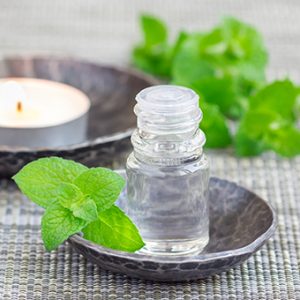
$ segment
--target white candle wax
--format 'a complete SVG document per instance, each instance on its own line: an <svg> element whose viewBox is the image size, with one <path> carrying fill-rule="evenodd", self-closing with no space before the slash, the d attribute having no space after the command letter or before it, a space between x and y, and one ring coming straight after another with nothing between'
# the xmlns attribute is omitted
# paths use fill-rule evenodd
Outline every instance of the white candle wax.
<svg viewBox="0 0 300 300"><path fill-rule="evenodd" d="M51 81L38 79L26 78L10 78L0 80L0 144L15 146L50 147L55 147L68 144L72 144L83 141L86 127L86 120L76 121L82 119L86 116L90 106L90 102L86 95L77 89L67 85Z"/></svg>
<svg viewBox="0 0 300 300"><path fill-rule="evenodd" d="M0 79L0 126L7 127L44 127L56 125L70 121L87 112L90 104L88 98L80 91L70 86L63 84L46 80L21 78L13 78L9 80L5 79ZM18 104L21 104L21 109L18 109Z"/></svg>

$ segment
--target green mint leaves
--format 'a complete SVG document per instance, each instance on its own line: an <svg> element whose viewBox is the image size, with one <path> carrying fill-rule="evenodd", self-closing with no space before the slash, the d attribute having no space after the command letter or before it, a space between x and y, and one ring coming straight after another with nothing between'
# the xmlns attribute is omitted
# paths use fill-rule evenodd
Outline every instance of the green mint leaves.
<svg viewBox="0 0 300 300"><path fill-rule="evenodd" d="M278 81L266 86L249 99L249 109L240 123L235 140L236 150L239 155L254 155L259 154L265 150L271 150L275 151L283 156L290 157L300 154L300 132L296 125L295 109L298 93L298 88L288 79L283 81Z"/></svg>
<svg viewBox="0 0 300 300"><path fill-rule="evenodd" d="M130 252L140 249L143 242L141 238L138 233L137 229L133 226L129 218L117 206L113 205L113 206L99 214L97 220L91 223L83 229L84 237L95 242L99 244L105 245L109 244L111 249L119 249L119 245L122 244L122 250Z"/></svg>
<svg viewBox="0 0 300 300"><path fill-rule="evenodd" d="M57 157L50 158L46 158L37 160L33 163L27 165L16 175L13 178L16 182L23 193L32 201L38 205L47 208L54 200L57 195L58 190L61 184L73 182L80 174L88 170L86 167L78 163L68 160L63 160Z"/></svg>
<svg viewBox="0 0 300 300"><path fill-rule="evenodd" d="M102 168L93 168L81 174L74 180L74 184L81 190L83 194L88 195L95 203L97 207L98 213L105 210L112 206L114 202L115 202L124 186L124 180L119 174L115 173L108 169Z"/></svg>
<svg viewBox="0 0 300 300"><path fill-rule="evenodd" d="M60 158L56 157L38 159L28 164L20 171L16 174L13 178L21 190L29 199L46 209L45 213L42 218L42 236L46 249L50 251L56 248L72 235L79 232L83 232L85 238L110 248L131 252L135 251L145 246L136 227L126 215L118 208L114 204L123 188L125 184L124 179L116 173L108 169L102 168L88 168L78 163Z"/></svg>
<svg viewBox="0 0 300 300"><path fill-rule="evenodd" d="M42 230L42 238L44 242L45 248L50 251L58 247L62 243L70 236L81 231L87 224L85 220L78 218L73 215L71 211L61 205L57 202L53 202L46 210L42 218L41 228Z"/></svg>
<svg viewBox="0 0 300 300"><path fill-rule="evenodd" d="M74 216L82 219L88 221L86 222L91 222L97 219L98 214L97 207L95 203L89 196L85 196L77 186L73 184L63 183L59 188L57 195L57 199L60 205L68 209L72 212Z"/></svg>
<svg viewBox="0 0 300 300"><path fill-rule="evenodd" d="M171 50L167 44L167 29L164 23L157 19L147 15L141 16L141 26L144 33L144 40L142 44L136 47L133 51L133 60L135 64L139 66L143 70L155 74L162 76L166 76L169 74L170 64L170 52Z"/></svg>
<svg viewBox="0 0 300 300"><path fill-rule="evenodd" d="M224 18L217 26L206 32L198 32L192 33L180 32L174 43L169 43L167 26L160 20L152 16L141 16L141 27L144 38L142 42L133 49L132 56L133 64L142 70L168 80L172 83L189 87L195 90L200 96L200 105L203 111L203 120L200 125L206 135L207 140L206 146L210 148L222 148L233 145L237 155L244 156L258 155L264 151L271 150L288 157L300 154L300 146L299 139L300 131L296 125L300 105L297 99L300 93L300 88L296 86L289 80L276 81L269 84L266 81L265 76L268 54L261 35L254 27L234 18ZM228 125L233 119L236 124L237 130L235 134L231 133Z"/></svg>

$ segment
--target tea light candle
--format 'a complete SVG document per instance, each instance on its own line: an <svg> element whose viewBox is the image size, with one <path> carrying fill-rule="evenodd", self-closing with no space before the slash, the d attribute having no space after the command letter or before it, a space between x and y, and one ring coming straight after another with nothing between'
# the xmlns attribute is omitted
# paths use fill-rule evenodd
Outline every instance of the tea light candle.
<svg viewBox="0 0 300 300"><path fill-rule="evenodd" d="M28 78L9 78L0 80L0 144L10 146L39 147L56 147L83 142L86 138L87 116L90 106L90 102L87 96L76 88L63 84L47 80Z"/></svg>

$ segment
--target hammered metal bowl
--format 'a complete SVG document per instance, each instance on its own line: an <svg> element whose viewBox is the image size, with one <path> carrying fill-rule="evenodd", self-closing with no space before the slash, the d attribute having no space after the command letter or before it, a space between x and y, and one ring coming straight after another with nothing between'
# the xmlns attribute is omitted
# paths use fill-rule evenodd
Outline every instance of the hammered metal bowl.
<svg viewBox="0 0 300 300"><path fill-rule="evenodd" d="M135 71L97 64L69 58L60 58L40 56L24 57L10 57L0 61L0 78L9 77L28 77L46 79L68 84L81 90L88 95L92 103L88 124L88 138L84 143L55 148L41 148L9 147L5 145L0 145L0 178L10 177L27 163L38 158L48 156L58 156L78 161L88 166L99 166L116 167L123 163L131 147L129 138L136 124L136 119L132 109L135 103L135 95L144 88L157 83L157 81L150 77Z"/></svg>
<svg viewBox="0 0 300 300"><path fill-rule="evenodd" d="M85 239L79 235L75 235L69 238L69 242L75 250L102 268L115 272L122 273L132 277L140 278L157 281L164 281L168 282L192 280L203 278L225 271L242 263L262 247L267 240L274 234L276 227L276 222L275 213L270 205L257 195L250 191L232 182L216 178L211 178L209 188L210 224L210 240L203 252L197 255L189 256L182 256L162 257L145 255L137 253L128 253L109 249L93 243ZM126 211L126 203L127 197L125 188L118 201L118 205Z"/></svg>

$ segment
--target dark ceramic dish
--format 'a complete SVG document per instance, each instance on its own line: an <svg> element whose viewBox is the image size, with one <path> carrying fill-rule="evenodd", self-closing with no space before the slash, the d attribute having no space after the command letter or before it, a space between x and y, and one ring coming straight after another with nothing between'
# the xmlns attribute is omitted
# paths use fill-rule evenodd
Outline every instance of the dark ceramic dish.
<svg viewBox="0 0 300 300"><path fill-rule="evenodd" d="M210 180L210 242L201 254L193 256L161 257L144 255L136 253L129 253L108 249L92 243L77 235L72 236L69 240L70 244L81 254L104 269L125 274L129 276L158 281L183 281L204 278L214 274L222 272L240 264L261 247L274 233L276 226L276 222L273 209L265 201L255 194L248 190L234 183L216 178ZM124 191L119 200L119 205L123 208L126 201L126 191Z"/></svg>
<svg viewBox="0 0 300 300"><path fill-rule="evenodd" d="M81 90L88 95L92 103L88 125L88 139L84 143L58 148L46 148L32 149L19 147L13 148L0 144L0 178L9 177L14 174L25 164L35 159L46 156L59 156L81 162L89 166L114 166L123 161L130 148L129 138L136 123L136 119L133 110L135 96L141 89L157 83L154 79L136 72L72 59L47 57L14 57L0 60L0 78L7 77L29 77L47 79L68 84Z"/></svg>

